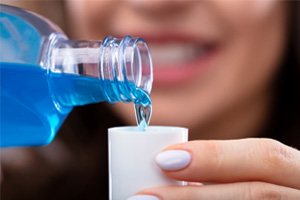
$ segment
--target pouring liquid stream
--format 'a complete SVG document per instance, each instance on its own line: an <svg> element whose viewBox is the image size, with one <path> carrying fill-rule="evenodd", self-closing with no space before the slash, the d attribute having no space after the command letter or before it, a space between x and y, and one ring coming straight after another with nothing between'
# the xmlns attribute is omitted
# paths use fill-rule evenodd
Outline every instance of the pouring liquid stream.
<svg viewBox="0 0 300 200"><path fill-rule="evenodd" d="M141 89L138 88L137 90L139 98L134 102L135 112L137 124L140 131L145 131L149 124L152 112L152 103L149 94L145 91Z"/></svg>

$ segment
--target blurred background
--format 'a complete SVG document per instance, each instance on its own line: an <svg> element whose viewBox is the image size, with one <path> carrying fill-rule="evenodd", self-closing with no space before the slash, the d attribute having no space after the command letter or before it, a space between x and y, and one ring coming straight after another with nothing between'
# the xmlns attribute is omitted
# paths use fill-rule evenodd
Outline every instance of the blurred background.
<svg viewBox="0 0 300 200"><path fill-rule="evenodd" d="M190 139L230 139L250 137L271 137L294 147L300 148L300 66L299 62L300 52L300 15L300 1L280 1L276 0L264 1L254 0L250 1L188 0L154 0L68 0L64 1L38 0L1 0L1 3L24 8L40 14L57 24L71 39L87 39L100 40L107 35L121 37L127 34L145 38L151 48L154 65L154 83L151 95L153 102L153 116L150 124L184 126L189 128ZM115 104L100 103L75 108L66 120L51 145L40 147L16 148L1 149L1 200L65 199L108 199L107 127L135 124L133 104Z"/></svg>

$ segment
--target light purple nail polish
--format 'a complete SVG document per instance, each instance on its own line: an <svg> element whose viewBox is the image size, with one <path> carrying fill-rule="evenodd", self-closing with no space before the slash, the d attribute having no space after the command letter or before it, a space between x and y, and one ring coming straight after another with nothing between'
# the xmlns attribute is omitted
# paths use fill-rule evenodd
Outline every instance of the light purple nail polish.
<svg viewBox="0 0 300 200"><path fill-rule="evenodd" d="M131 197L126 200L158 200L160 199L155 196L149 195L135 195Z"/></svg>
<svg viewBox="0 0 300 200"><path fill-rule="evenodd" d="M158 154L155 159L156 162L158 166L164 170L170 170L168 171L179 170L185 168L191 161L191 155L189 152L182 150L168 150Z"/></svg>

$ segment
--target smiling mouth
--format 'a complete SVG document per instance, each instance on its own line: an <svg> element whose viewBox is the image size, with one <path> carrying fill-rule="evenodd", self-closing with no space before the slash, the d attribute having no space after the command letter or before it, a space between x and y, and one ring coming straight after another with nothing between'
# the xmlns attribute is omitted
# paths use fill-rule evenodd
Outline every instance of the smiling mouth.
<svg viewBox="0 0 300 200"><path fill-rule="evenodd" d="M188 82L196 78L200 78L202 74L206 71L205 69L209 68L210 64L213 59L217 54L218 50L218 46L216 42L197 42L180 40L168 41L162 41L158 42L154 40L150 40L148 41L152 56L153 60L154 68L153 67L154 75L154 85L158 86L162 86L169 87Z"/></svg>
<svg viewBox="0 0 300 200"><path fill-rule="evenodd" d="M164 44L160 45L158 44L154 44L150 45L153 60L159 64L155 67L169 66L170 67L184 67L184 64L188 63L195 60L205 57L209 52L211 48L211 46L207 45L199 45L191 43L172 43L168 44Z"/></svg>

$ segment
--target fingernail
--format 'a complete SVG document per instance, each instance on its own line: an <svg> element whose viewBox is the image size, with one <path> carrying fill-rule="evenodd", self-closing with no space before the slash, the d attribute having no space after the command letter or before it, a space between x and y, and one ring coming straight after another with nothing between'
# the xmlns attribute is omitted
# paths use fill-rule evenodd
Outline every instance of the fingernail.
<svg viewBox="0 0 300 200"><path fill-rule="evenodd" d="M182 150L168 150L160 153L156 156L155 160L159 167L163 169L164 170L170 170L170 171L183 169L184 168L191 162L191 155L189 152Z"/></svg>
<svg viewBox="0 0 300 200"><path fill-rule="evenodd" d="M133 196L128 198L127 200L158 200L160 199L155 196L149 195L135 195Z"/></svg>

